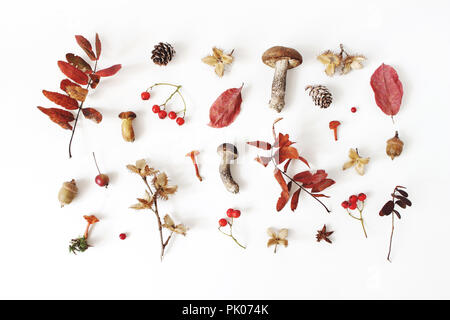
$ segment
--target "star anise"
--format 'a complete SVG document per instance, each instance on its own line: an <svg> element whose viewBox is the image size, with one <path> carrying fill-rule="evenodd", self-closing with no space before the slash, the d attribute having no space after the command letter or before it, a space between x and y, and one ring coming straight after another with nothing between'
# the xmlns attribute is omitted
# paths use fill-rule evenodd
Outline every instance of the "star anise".
<svg viewBox="0 0 450 320"><path fill-rule="evenodd" d="M334 231L327 231L325 223L323 227L320 231L319 229L316 236L317 242L321 242L319 241L324 240L327 242L331 244L332 242L328 237L332 234L333 234Z"/></svg>

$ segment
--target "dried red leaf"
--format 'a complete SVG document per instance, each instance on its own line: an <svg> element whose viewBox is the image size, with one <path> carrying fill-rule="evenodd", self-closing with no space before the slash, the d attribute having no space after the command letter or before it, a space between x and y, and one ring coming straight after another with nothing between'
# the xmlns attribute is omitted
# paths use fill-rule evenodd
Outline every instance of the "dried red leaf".
<svg viewBox="0 0 450 320"><path fill-rule="evenodd" d="M269 164L272 158L270 157L259 156L254 159L265 167Z"/></svg>
<svg viewBox="0 0 450 320"><path fill-rule="evenodd" d="M281 194L277 202L277 208L276 206L277 211L281 211L284 207L288 201L290 196L289 195L289 189L282 175L281 171L277 168L276 167L274 174L275 178L279 184L281 186L282 190Z"/></svg>
<svg viewBox="0 0 450 320"><path fill-rule="evenodd" d="M97 71L95 74L100 77L107 77L115 75L121 68L122 67L121 64L117 64L108 68Z"/></svg>
<svg viewBox="0 0 450 320"><path fill-rule="evenodd" d="M395 204L394 205L394 201L391 200L387 202L386 203L380 211L379 214L381 216L387 216L391 214L393 212Z"/></svg>
<svg viewBox="0 0 450 320"><path fill-rule="evenodd" d="M254 141L248 142L246 143L250 145L265 150L270 150L272 148L271 144L266 142L261 141L257 140L259 141Z"/></svg>
<svg viewBox="0 0 450 320"><path fill-rule="evenodd" d="M274 158L277 165L278 164L283 163L285 160L290 159L298 159L299 157L299 155L297 149L293 147L282 147L274 154Z"/></svg>
<svg viewBox="0 0 450 320"><path fill-rule="evenodd" d="M396 115L399 111L401 105L403 93L403 87L401 82L395 69L390 66L383 63L374 73L371 78L370 83L375 95L375 99L377 104L383 112L387 115L392 116Z"/></svg>
<svg viewBox="0 0 450 320"><path fill-rule="evenodd" d="M68 63L64 61L58 61L58 65L60 69L67 77L81 85L87 85L88 81L88 77L85 73Z"/></svg>
<svg viewBox="0 0 450 320"><path fill-rule="evenodd" d="M294 181L301 182L302 184L306 184L310 183L313 176L311 172L309 171L304 171L297 174L293 177Z"/></svg>
<svg viewBox="0 0 450 320"><path fill-rule="evenodd" d="M287 172L288 168L290 164L293 159L289 159L285 164L284 167L283 171L284 169L284 172Z"/></svg>
<svg viewBox="0 0 450 320"><path fill-rule="evenodd" d="M68 79L65 79L60 82L60 89L66 92L67 93L66 89L68 88L66 87L73 86L71 87L76 86L80 87L79 85L73 82Z"/></svg>
<svg viewBox="0 0 450 320"><path fill-rule="evenodd" d="M76 35L75 37L77 42L79 45L84 51L92 61L93 61L97 60L95 55L93 51L92 50L92 46L90 42L84 37L80 35Z"/></svg>
<svg viewBox="0 0 450 320"><path fill-rule="evenodd" d="M45 108L38 106L37 108L42 112L47 115L50 119L52 121L56 123L65 129L72 130L72 126L68 123L70 122L75 120L75 119L72 113L68 111L62 109L54 108Z"/></svg>
<svg viewBox="0 0 450 320"><path fill-rule="evenodd" d="M101 53L101 43L98 33L96 33L95 41L96 55L97 61L100 57Z"/></svg>
<svg viewBox="0 0 450 320"><path fill-rule="evenodd" d="M300 156L299 155L298 160L299 160L306 164L309 168L310 166L307 160L304 158Z"/></svg>
<svg viewBox="0 0 450 320"><path fill-rule="evenodd" d="M100 79L100 77L94 74L90 74L89 76L91 80L90 88L95 89L99 83Z"/></svg>
<svg viewBox="0 0 450 320"><path fill-rule="evenodd" d="M291 201L291 210L294 211L297 209L299 198L300 193L302 189L300 187L293 195Z"/></svg>
<svg viewBox="0 0 450 320"><path fill-rule="evenodd" d="M214 128L220 128L225 127L231 124L236 118L240 112L242 100L241 92L243 85L239 88L235 88L229 89L222 93L216 100L211 107L209 115L210 117L210 122L208 125Z"/></svg>
<svg viewBox="0 0 450 320"><path fill-rule="evenodd" d="M78 102L74 99L66 95L55 92L52 92L44 90L42 91L44 95L44 96L48 98L48 99L56 104L61 106L69 110L74 110L78 109Z"/></svg>
<svg viewBox="0 0 450 320"><path fill-rule="evenodd" d="M335 181L331 179L325 179L314 185L311 191L311 192L316 193L316 192L320 192L332 185L335 184Z"/></svg>
<svg viewBox="0 0 450 320"><path fill-rule="evenodd" d="M66 55L66 59L69 63L83 72L88 74L92 73L92 69L88 62L87 62L82 58L79 56L75 55L71 53L67 53Z"/></svg>
<svg viewBox="0 0 450 320"><path fill-rule="evenodd" d="M100 123L102 120L102 115L100 112L93 108L82 108L82 112L85 118L91 120L92 120L97 123Z"/></svg>
<svg viewBox="0 0 450 320"><path fill-rule="evenodd" d="M280 148L294 144L294 142L290 141L289 138L289 134L283 135L285 134L279 133L278 138L275 140L274 147L277 148L279 147Z"/></svg>

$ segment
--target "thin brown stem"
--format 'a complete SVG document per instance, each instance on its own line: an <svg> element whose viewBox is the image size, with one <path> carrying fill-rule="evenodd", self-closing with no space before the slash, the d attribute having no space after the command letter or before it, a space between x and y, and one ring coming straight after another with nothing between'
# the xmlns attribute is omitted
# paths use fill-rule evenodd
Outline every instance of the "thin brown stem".
<svg viewBox="0 0 450 320"><path fill-rule="evenodd" d="M93 156L95 164L99 174L101 174L101 173L98 166L96 159L95 153L93 151Z"/></svg>
<svg viewBox="0 0 450 320"><path fill-rule="evenodd" d="M391 250L392 246L392 243L394 231L394 213L391 213L392 217L392 227L390 239L389 249L387 259L389 262L393 262L390 259Z"/></svg>

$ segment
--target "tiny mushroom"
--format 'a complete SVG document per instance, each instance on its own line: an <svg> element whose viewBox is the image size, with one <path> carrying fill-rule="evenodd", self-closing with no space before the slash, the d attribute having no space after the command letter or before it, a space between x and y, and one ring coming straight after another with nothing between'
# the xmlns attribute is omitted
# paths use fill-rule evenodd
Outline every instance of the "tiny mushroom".
<svg viewBox="0 0 450 320"><path fill-rule="evenodd" d="M202 177L200 176L199 171L198 164L197 164L195 156L199 154L199 151L195 150L192 151L186 154L186 157L190 157L194 165L197 178L200 180L198 181L202 181Z"/></svg>
<svg viewBox="0 0 450 320"><path fill-rule="evenodd" d="M233 179L230 170L230 164L231 160L234 160L238 158L238 152L236 146L232 144L228 143L224 143L219 145L217 149L217 153L221 156L221 162L219 168L219 173L223 183L227 190L232 193L239 193L239 186Z"/></svg>
<svg viewBox="0 0 450 320"><path fill-rule="evenodd" d="M294 49L280 46L275 46L263 52L262 59L263 63L275 69L272 85L272 94L269 106L279 112L284 108L285 103L284 99L285 95L286 81L286 76L287 70L299 66L302 62L302 57L300 53Z"/></svg>
<svg viewBox="0 0 450 320"><path fill-rule="evenodd" d="M329 124L329 128L334 131L334 137L336 142L338 140L337 135L337 129L339 125L340 127L341 123L338 121L331 121Z"/></svg>
<svg viewBox="0 0 450 320"><path fill-rule="evenodd" d="M92 224L94 224L100 220L94 215L90 215L90 216L85 215L84 218L88 223L84 234L84 238L87 239L88 237L89 229Z"/></svg>
<svg viewBox="0 0 450 320"><path fill-rule="evenodd" d="M132 120L136 118L136 114L135 113L131 111L126 111L128 112L122 112L119 114L119 118L122 119L122 135L124 140L128 142L132 142L136 139L135 138L134 132L132 124Z"/></svg>

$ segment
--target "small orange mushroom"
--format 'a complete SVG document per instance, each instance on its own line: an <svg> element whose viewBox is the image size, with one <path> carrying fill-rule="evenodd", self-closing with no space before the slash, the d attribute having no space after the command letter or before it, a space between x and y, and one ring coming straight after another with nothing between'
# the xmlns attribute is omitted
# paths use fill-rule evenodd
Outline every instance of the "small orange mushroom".
<svg viewBox="0 0 450 320"><path fill-rule="evenodd" d="M95 222L99 222L99 220L95 215L91 215L89 216L85 215L84 218L88 223L84 234L84 238L87 239L88 237L88 235L89 229L91 225L97 223Z"/></svg>
<svg viewBox="0 0 450 320"><path fill-rule="evenodd" d="M329 124L329 128L334 131L334 136L336 142L338 140L337 135L337 127L342 124L338 121L331 121Z"/></svg>
<svg viewBox="0 0 450 320"><path fill-rule="evenodd" d="M199 151L195 150L192 151L186 154L186 157L190 157L194 165L197 178L201 181L202 181L202 178L199 173L198 164L197 164L195 156L199 154Z"/></svg>

